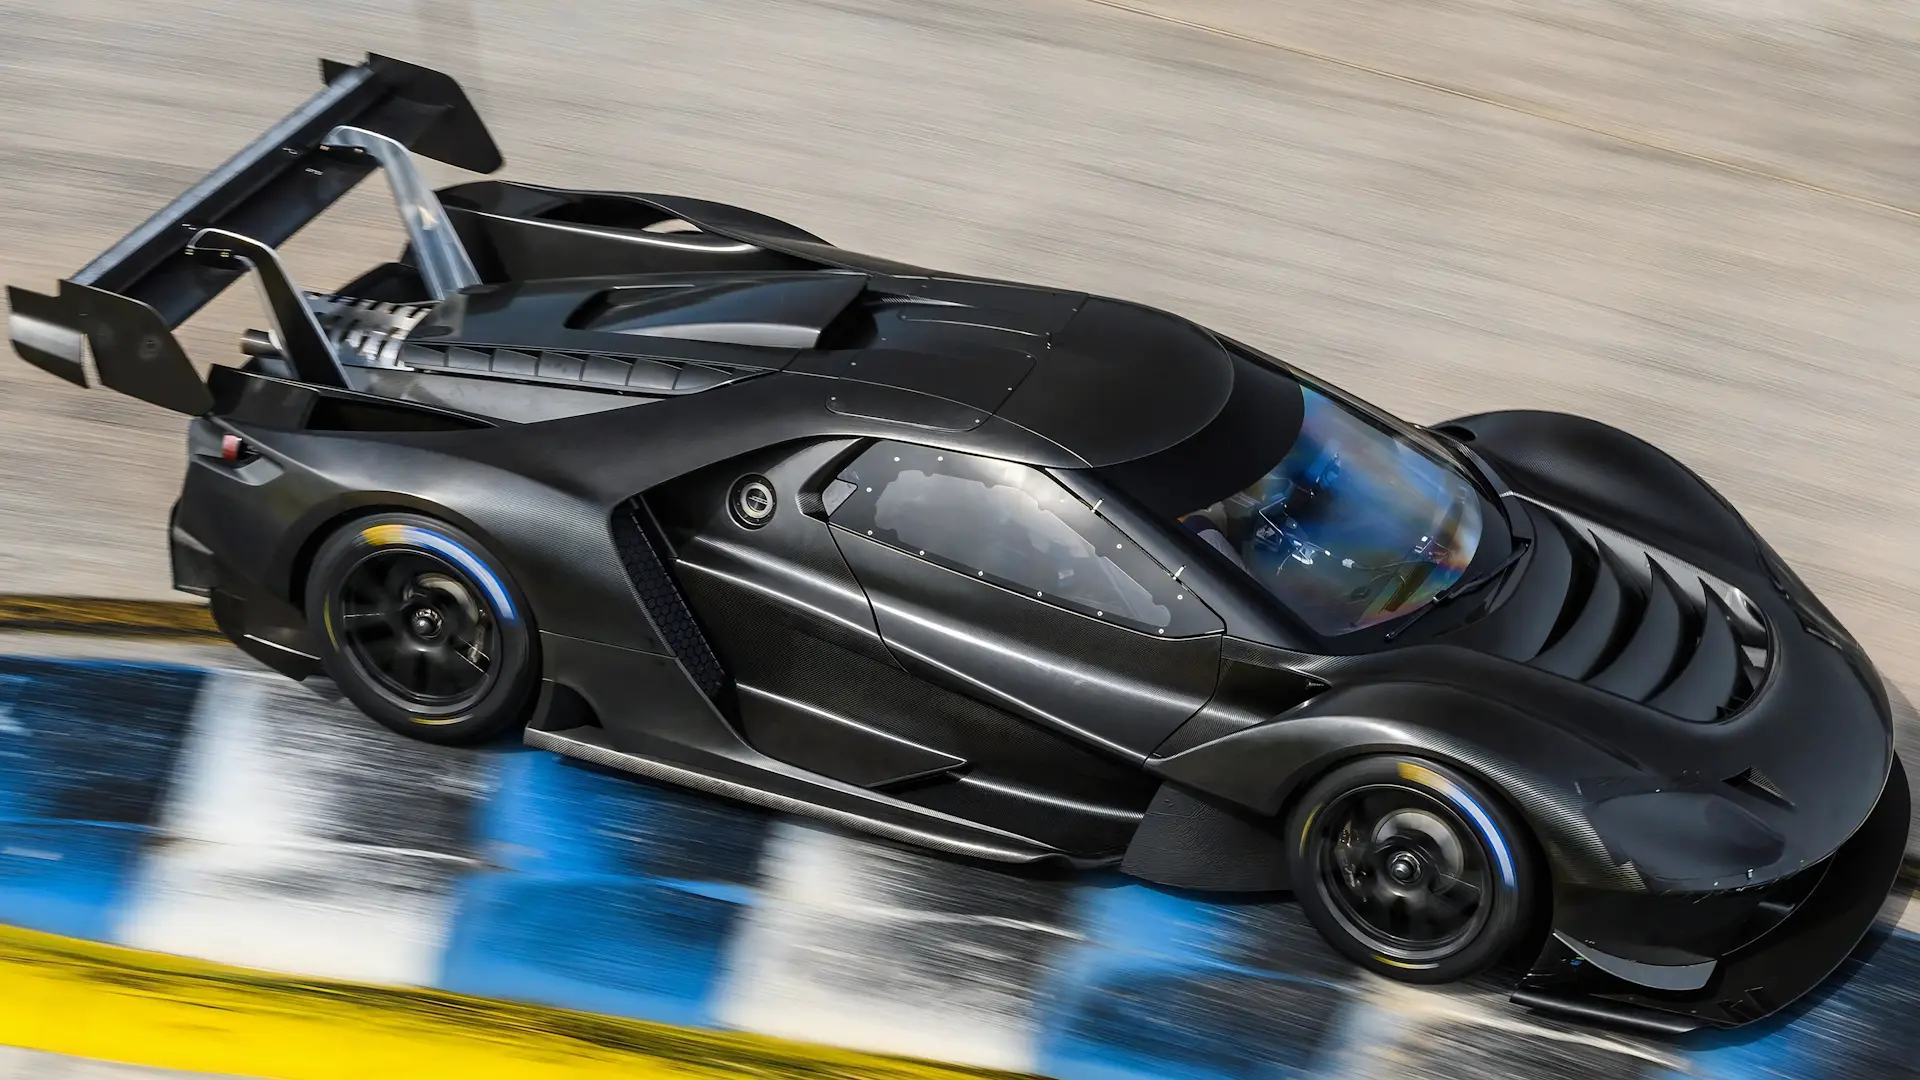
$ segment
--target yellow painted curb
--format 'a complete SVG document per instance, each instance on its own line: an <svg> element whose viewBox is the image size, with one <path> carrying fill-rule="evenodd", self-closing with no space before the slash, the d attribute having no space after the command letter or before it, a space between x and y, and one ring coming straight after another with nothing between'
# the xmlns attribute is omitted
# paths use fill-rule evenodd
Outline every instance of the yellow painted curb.
<svg viewBox="0 0 1920 1080"><path fill-rule="evenodd" d="M82 634L121 637L161 638L191 641L226 641L217 629L205 604L180 601L141 601L95 598L31 595L0 595L0 631Z"/></svg>
<svg viewBox="0 0 1920 1080"><path fill-rule="evenodd" d="M447 994L278 976L0 926L0 1044L78 1057L170 1069L281 1080L567 1080L701 1080L748 1077L776 1080L987 1080L1015 1080L1016 1074L869 1055L763 1037L683 1028Z"/></svg>

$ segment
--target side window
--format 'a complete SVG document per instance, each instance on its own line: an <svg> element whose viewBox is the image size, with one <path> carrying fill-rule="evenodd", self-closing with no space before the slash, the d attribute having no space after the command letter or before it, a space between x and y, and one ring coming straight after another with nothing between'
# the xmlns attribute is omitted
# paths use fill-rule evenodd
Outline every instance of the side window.
<svg viewBox="0 0 1920 1080"><path fill-rule="evenodd" d="M825 493L832 523L941 566L1115 624L1151 633L1180 636L1219 628L1209 611L1163 568L1087 505L1040 471L1025 466L909 444L881 442L853 461Z"/></svg>

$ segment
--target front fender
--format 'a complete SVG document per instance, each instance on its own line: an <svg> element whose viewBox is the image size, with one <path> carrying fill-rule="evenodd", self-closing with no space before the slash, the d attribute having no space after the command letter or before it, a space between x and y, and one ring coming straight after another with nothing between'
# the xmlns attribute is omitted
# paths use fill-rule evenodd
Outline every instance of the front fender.
<svg viewBox="0 0 1920 1080"><path fill-rule="evenodd" d="M1751 574L1769 572L1758 541L1750 526L1726 498L1671 454L1627 432L1585 417L1547 411L1513 410L1471 415L1434 425L1435 429L1468 442L1514 489L1581 514L1714 570L1732 566Z"/></svg>
<svg viewBox="0 0 1920 1080"><path fill-rule="evenodd" d="M1502 797L1530 827L1557 881L1601 888L1638 888L1635 871L1617 866L1580 807L1574 778L1634 772L1636 766L1596 741L1460 689L1430 683L1398 682L1334 688L1279 716L1182 752L1147 762L1148 770L1173 783L1205 793L1269 818L1284 815L1304 786L1345 760L1376 753L1414 753L1442 758L1476 776Z"/></svg>

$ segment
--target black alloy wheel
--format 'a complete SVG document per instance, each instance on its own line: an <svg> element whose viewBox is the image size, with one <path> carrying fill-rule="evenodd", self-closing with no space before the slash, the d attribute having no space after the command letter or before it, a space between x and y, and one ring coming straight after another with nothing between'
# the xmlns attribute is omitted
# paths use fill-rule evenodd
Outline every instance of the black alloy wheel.
<svg viewBox="0 0 1920 1080"><path fill-rule="evenodd" d="M416 515L390 514L357 521L331 535L316 555L308 584L308 613L325 651L322 663L343 692L374 720L412 737L439 743L467 743L495 735L523 717L535 678L534 640L524 605L497 564L474 539L442 522Z"/></svg>
<svg viewBox="0 0 1920 1080"><path fill-rule="evenodd" d="M1379 756L1344 765L1314 785L1291 814L1290 872L1301 907L1331 944L1372 971L1402 981L1429 983L1456 981L1490 966L1511 950L1525 932L1533 897L1533 860L1524 836L1500 802L1459 771L1426 759Z"/></svg>
<svg viewBox="0 0 1920 1080"><path fill-rule="evenodd" d="M458 712L480 699L498 678L499 630L496 619L458 568L439 556L401 548L372 550L352 566L340 589L340 608L335 620L341 650L397 703L419 711Z"/></svg>

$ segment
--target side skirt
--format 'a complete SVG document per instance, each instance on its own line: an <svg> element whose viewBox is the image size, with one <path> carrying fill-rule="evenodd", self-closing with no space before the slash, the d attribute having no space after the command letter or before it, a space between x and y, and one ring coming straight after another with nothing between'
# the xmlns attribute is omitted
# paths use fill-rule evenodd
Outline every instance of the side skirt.
<svg viewBox="0 0 1920 1080"><path fill-rule="evenodd" d="M1091 869L1094 865L1027 838L921 808L889 796L813 776L742 747L742 752L724 754L663 741L646 752L616 748L607 730L589 723L552 728L570 723L569 710L553 700L572 693L551 683L544 686L539 710L523 736L527 745L652 781L679 786L766 809L821 821L847 830L961 858L1044 869Z"/></svg>

